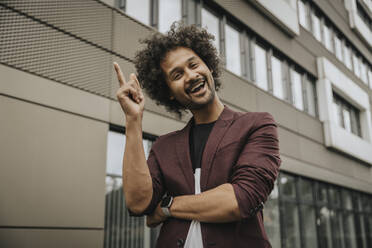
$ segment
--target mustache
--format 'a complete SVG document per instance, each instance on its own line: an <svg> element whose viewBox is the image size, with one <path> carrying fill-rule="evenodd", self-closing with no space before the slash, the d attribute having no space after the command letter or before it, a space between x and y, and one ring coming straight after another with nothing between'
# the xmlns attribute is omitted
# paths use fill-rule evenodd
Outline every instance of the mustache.
<svg viewBox="0 0 372 248"><path fill-rule="evenodd" d="M190 84L188 88L187 86L186 92L189 93L190 93L192 88L196 85L203 81L207 82L205 81L207 81L205 77L203 77L199 78L190 80Z"/></svg>

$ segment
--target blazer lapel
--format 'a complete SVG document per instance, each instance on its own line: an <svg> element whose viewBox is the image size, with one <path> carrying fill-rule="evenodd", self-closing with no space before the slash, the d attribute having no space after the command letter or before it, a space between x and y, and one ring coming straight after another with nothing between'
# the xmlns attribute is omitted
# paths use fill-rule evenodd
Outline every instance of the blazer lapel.
<svg viewBox="0 0 372 248"><path fill-rule="evenodd" d="M234 112L225 106L224 110L220 115L215 124L210 134L207 142L205 146L202 159L201 174L201 192L205 191L210 173L214 156L216 155L217 148L218 148L221 141L232 122L234 116Z"/></svg>
<svg viewBox="0 0 372 248"><path fill-rule="evenodd" d="M185 127L180 131L180 135L178 135L176 145L176 150L177 156L179 160L179 164L181 168L185 178L188 185L188 190L190 195L195 193L194 179L192 165L190 156L189 141L189 136L191 125L193 120L191 119Z"/></svg>

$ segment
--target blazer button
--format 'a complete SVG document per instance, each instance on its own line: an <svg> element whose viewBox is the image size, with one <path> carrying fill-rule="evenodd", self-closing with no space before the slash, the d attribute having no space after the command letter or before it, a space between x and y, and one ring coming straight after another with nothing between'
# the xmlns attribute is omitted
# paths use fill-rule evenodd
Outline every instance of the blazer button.
<svg viewBox="0 0 372 248"><path fill-rule="evenodd" d="M179 247L183 247L185 241L182 239L178 239L177 242L177 246Z"/></svg>

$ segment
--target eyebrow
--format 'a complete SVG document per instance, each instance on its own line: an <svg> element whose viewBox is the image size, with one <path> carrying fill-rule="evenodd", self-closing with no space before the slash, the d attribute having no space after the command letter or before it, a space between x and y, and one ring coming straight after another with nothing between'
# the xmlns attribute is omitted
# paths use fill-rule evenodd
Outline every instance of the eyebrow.
<svg viewBox="0 0 372 248"><path fill-rule="evenodd" d="M176 67L174 68L169 72L169 76L170 76L175 72L180 69L178 68L180 67ZM186 63L187 63L197 58L195 57L197 56L193 56L191 57L188 59L187 59Z"/></svg>

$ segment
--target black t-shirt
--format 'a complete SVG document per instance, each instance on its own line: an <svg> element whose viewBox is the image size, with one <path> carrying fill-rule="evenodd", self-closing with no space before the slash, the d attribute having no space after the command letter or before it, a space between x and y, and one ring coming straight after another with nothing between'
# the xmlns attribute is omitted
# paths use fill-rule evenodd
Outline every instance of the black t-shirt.
<svg viewBox="0 0 372 248"><path fill-rule="evenodd" d="M210 133L215 123L215 120L214 122L202 124L198 124L198 125L193 124L190 131L190 152L191 160L193 168L194 173L196 168L201 168L201 164L203 152Z"/></svg>

